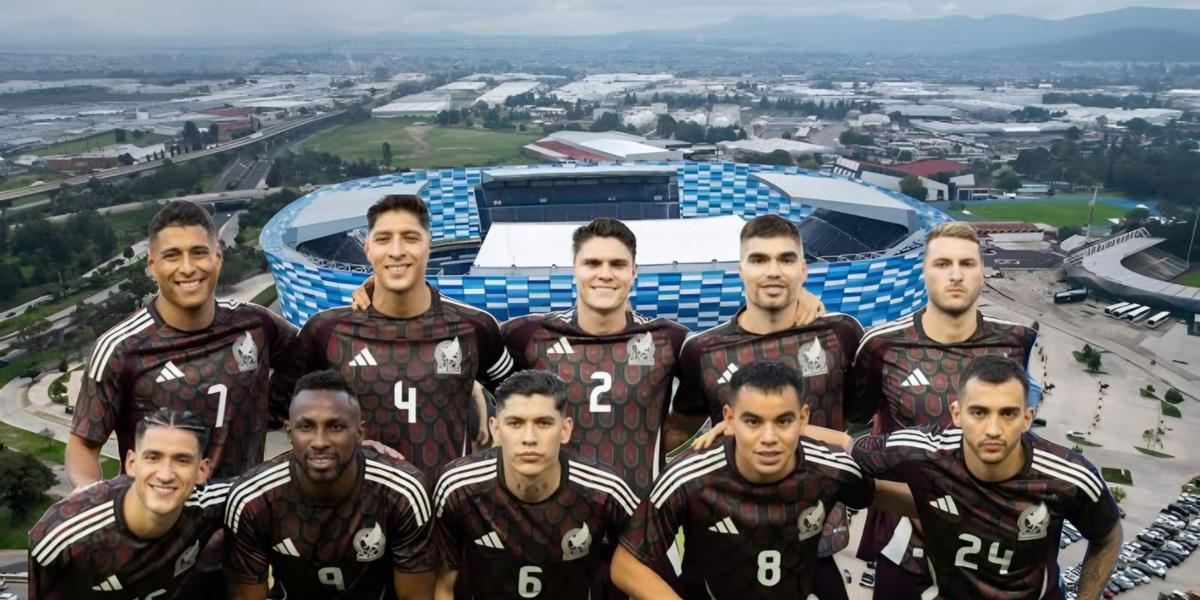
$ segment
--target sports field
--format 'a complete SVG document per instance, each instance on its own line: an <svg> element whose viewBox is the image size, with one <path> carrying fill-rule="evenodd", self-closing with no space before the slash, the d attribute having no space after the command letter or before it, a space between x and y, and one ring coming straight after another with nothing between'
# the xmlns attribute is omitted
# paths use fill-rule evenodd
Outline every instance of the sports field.
<svg viewBox="0 0 1200 600"><path fill-rule="evenodd" d="M1186 273L1175 280L1174 283L1191 287L1200 287L1200 270L1196 270L1189 273Z"/></svg>
<svg viewBox="0 0 1200 600"><path fill-rule="evenodd" d="M966 209L972 214L952 213L956 218L979 221L1020 221L1041 223L1056 227L1067 226L1083 226L1087 224L1088 212L1088 199L1048 199L1043 201L1033 201L1024 203L990 204L986 201L965 203ZM1129 210L1106 203L1101 198L1096 204L1093 223L1108 226L1107 219L1123 217Z"/></svg>
<svg viewBox="0 0 1200 600"><path fill-rule="evenodd" d="M520 153L521 147L537 139L538 135L465 128L414 125L414 119L370 119L349 124L325 131L296 145L294 151L307 149L326 152L351 160L361 159L377 161L382 159L381 148L385 140L391 145L394 167L429 168L529 163Z"/></svg>
<svg viewBox="0 0 1200 600"><path fill-rule="evenodd" d="M377 161L381 160L381 149L383 141L389 142L394 157L399 158L411 153L416 147L416 142L406 130L414 122L409 119L371 119L344 125L327 130L296 145L293 150L297 152L307 149L336 155L344 159L353 160L361 159Z"/></svg>
<svg viewBox="0 0 1200 600"><path fill-rule="evenodd" d="M112 145L117 144L116 135L114 131L107 132L56 144L43 148L22 152L22 154L29 154L41 156L48 156L64 154L76 154ZM150 146L171 139L169 136L146 132L140 138L135 140L132 132L126 131L126 143L142 147Z"/></svg>

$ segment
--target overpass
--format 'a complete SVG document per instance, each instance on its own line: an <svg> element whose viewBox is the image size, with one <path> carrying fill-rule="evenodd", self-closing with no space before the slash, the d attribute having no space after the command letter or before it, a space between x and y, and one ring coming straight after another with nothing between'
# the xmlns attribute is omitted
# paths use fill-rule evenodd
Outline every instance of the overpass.
<svg viewBox="0 0 1200 600"><path fill-rule="evenodd" d="M249 147L281 135L344 115L345 111L340 110L329 113L300 119L265 128L256 133L261 135L243 137L212 148L152 161L110 169L91 174L78 175L67 179L44 184L0 192L0 208L8 208L16 199L51 192L66 186L73 186L85 184L92 179L102 180L139 175L161 167L166 159L176 164Z"/></svg>

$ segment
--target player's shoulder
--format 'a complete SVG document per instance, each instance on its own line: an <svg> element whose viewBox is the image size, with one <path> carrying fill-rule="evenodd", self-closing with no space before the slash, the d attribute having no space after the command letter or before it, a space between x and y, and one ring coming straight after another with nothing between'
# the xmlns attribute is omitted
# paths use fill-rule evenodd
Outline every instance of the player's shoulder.
<svg viewBox="0 0 1200 600"><path fill-rule="evenodd" d="M934 454L951 453L958 451L961 447L962 441L962 429L955 427L941 427L936 424L929 424L924 426L903 428L886 434L885 448L914 448Z"/></svg>
<svg viewBox="0 0 1200 600"><path fill-rule="evenodd" d="M1041 476L1068 484L1083 491L1095 501L1101 497L1105 486L1094 465L1080 454L1060 445L1044 439L1032 433L1024 434L1029 441L1032 448L1032 458L1030 462L1030 469Z"/></svg>
<svg viewBox="0 0 1200 600"><path fill-rule="evenodd" d="M267 492L291 481L291 453L285 453L256 465L238 477L232 485L230 492L230 503L235 504L242 504L258 498Z"/></svg>
<svg viewBox="0 0 1200 600"><path fill-rule="evenodd" d="M655 481L648 499L659 506L673 494L681 490L687 491L703 487L706 478L718 473L727 472L729 468L728 447L733 443L731 438L724 438L710 448L699 450L687 450L670 462L666 468Z"/></svg>
<svg viewBox="0 0 1200 600"><path fill-rule="evenodd" d="M185 501L185 508L193 508L204 509L227 503L236 480L228 479L224 480L212 481L204 485L196 486Z"/></svg>
<svg viewBox="0 0 1200 600"><path fill-rule="evenodd" d="M670 333L678 334L682 337L687 335L690 330L685 326L675 321L665 317L652 317L638 313L634 310L632 317L635 324L649 329L662 331Z"/></svg>
<svg viewBox="0 0 1200 600"><path fill-rule="evenodd" d="M454 460L448 463L441 469L434 489L433 500L435 510L440 513L448 500L456 496L470 496L484 489L489 489L498 483L498 475L500 448L493 447Z"/></svg>
<svg viewBox="0 0 1200 600"><path fill-rule="evenodd" d="M533 313L511 318L501 323L501 331L507 336L519 332L523 332L532 331L542 327L548 322L553 320L562 318L562 313L554 312L548 313Z"/></svg>
<svg viewBox="0 0 1200 600"><path fill-rule="evenodd" d="M847 331L861 337L864 332L864 328L857 318L849 314L837 312L829 312L821 315L816 318L817 322L835 330Z"/></svg>
<svg viewBox="0 0 1200 600"><path fill-rule="evenodd" d="M906 338L916 329L915 320L916 312L891 321L870 327L865 330L860 344L865 347L870 343L877 343Z"/></svg>
<svg viewBox="0 0 1200 600"><path fill-rule="evenodd" d="M370 448L362 448L364 460L364 479L367 484L376 486L382 490L387 497L403 498L421 523L428 521L431 513L424 476L417 468L407 461L390 456Z"/></svg>
<svg viewBox="0 0 1200 600"><path fill-rule="evenodd" d="M62 552L74 545L96 539L106 529L117 526L116 513L118 501L132 484L132 480L125 475L112 480L99 481L59 501L50 508L29 532L30 558L43 566L54 562Z"/></svg>
<svg viewBox="0 0 1200 600"><path fill-rule="evenodd" d="M840 448L808 437L800 437L800 449L803 454L806 467L834 479L844 479L848 477L862 478L862 471L856 462L844 451Z"/></svg>
<svg viewBox="0 0 1200 600"><path fill-rule="evenodd" d="M1036 330L1029 326L1017 322L996 317L986 314L981 309L980 314L982 319L995 332L1023 338L1023 337L1036 335Z"/></svg>
<svg viewBox="0 0 1200 600"><path fill-rule="evenodd" d="M702 351L725 336L737 332L736 322L732 319L710 328L698 331L690 331L683 342L683 348L688 352Z"/></svg>
<svg viewBox="0 0 1200 600"><path fill-rule="evenodd" d="M135 311L99 336L94 344L89 361L89 376L96 377L92 372L99 369L115 354L119 354L138 344L145 339L149 330L158 325L149 307L144 307Z"/></svg>
<svg viewBox="0 0 1200 600"><path fill-rule="evenodd" d="M479 325L486 325L498 328L499 324L498 320L489 312L461 301L451 298L439 292L439 303L442 311L447 314L454 315L462 319L470 321Z"/></svg>
<svg viewBox="0 0 1200 600"><path fill-rule="evenodd" d="M564 451L559 455L566 464L568 483L587 495L601 495L612 499L624 508L631 515L636 509L639 499L630 486L616 474L612 466L597 459L579 456L572 452Z"/></svg>

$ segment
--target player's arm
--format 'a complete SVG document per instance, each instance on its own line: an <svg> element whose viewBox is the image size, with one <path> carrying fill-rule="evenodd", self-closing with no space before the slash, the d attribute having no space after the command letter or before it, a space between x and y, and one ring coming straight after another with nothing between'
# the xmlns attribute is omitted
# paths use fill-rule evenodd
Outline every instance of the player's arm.
<svg viewBox="0 0 1200 600"><path fill-rule="evenodd" d="M238 500L239 492L244 491L241 486L235 485L228 496L236 499L226 512L224 532L225 545L225 576L228 582L229 598L233 600L266 600L269 592L268 579L269 562L266 548L258 532L257 514L253 506Z"/></svg>
<svg viewBox="0 0 1200 600"><path fill-rule="evenodd" d="M487 425L488 421L488 406L487 393L484 387L477 381L473 383L472 396L475 410L478 420L478 425L473 442L474 446L473 450L478 451L490 445L490 433Z"/></svg>
<svg viewBox="0 0 1200 600"><path fill-rule="evenodd" d="M102 447L116 427L117 421L126 404L126 397L122 389L121 380L123 361L120 349L111 352L104 364L96 366L96 362L106 358L98 346L92 353L83 374L83 383L75 402L71 427L64 457L65 469L68 480L77 489L100 480L102 476L99 462Z"/></svg>
<svg viewBox="0 0 1200 600"><path fill-rule="evenodd" d="M672 400L670 411L664 425L664 447L669 452L685 444L702 427L709 417L709 407L703 392L703 385L701 371L700 351L696 338L692 337L685 341L680 351L679 368L679 385Z"/></svg>
<svg viewBox="0 0 1200 600"><path fill-rule="evenodd" d="M440 568L437 574L435 591L433 596L434 600L454 600L454 590L458 575L458 570L454 569Z"/></svg>
<svg viewBox="0 0 1200 600"><path fill-rule="evenodd" d="M882 380L882 355L878 348L878 338L866 338L859 345L855 353L852 367L846 382L843 412L847 423L864 423L870 420L879 410L883 401Z"/></svg>
<svg viewBox="0 0 1200 600"><path fill-rule="evenodd" d="M795 315L794 326L801 326L807 325L815 319L825 313L825 308L821 300L806 289L802 287L797 295L795 306Z"/></svg>
<svg viewBox="0 0 1200 600"><path fill-rule="evenodd" d="M1082 564L1078 588L1078 598L1092 600L1100 597L1115 565L1123 537L1122 528L1119 519L1101 539L1088 539L1088 546Z"/></svg>
<svg viewBox="0 0 1200 600"><path fill-rule="evenodd" d="M395 593L398 600L429 600L434 597L435 573L431 571L416 573L407 573L396 570L393 573L393 578Z"/></svg>
<svg viewBox="0 0 1200 600"><path fill-rule="evenodd" d="M643 599L653 600L664 599L680 599L679 595L651 568L636 557L623 545L618 545L612 559L611 572L612 582L632 599L636 600Z"/></svg>
<svg viewBox="0 0 1200 600"><path fill-rule="evenodd" d="M352 293L350 307L354 310L359 311L363 311L371 306L371 297L373 293L375 280L373 273L358 287Z"/></svg>
<svg viewBox="0 0 1200 600"><path fill-rule="evenodd" d="M266 600L269 592L268 584L265 582L253 584L244 584L231 582L229 586L229 600Z"/></svg>
<svg viewBox="0 0 1200 600"><path fill-rule="evenodd" d="M101 480L100 458L102 443L92 441L75 434L71 433L67 441L64 458L66 475L72 486L77 489Z"/></svg>
<svg viewBox="0 0 1200 600"><path fill-rule="evenodd" d="M287 419L295 384L302 375L317 368L313 363L313 357L322 346L319 337L320 327L318 318L308 320L295 337L288 342L287 355L276 364L272 355L273 370L270 380L268 403L268 419L271 428L280 428Z"/></svg>
<svg viewBox="0 0 1200 600"><path fill-rule="evenodd" d="M874 483L875 487L873 506L888 512L912 518L919 518L910 488L906 483L875 479Z"/></svg>
<svg viewBox="0 0 1200 600"><path fill-rule="evenodd" d="M1082 564L1078 590L1079 599L1095 599L1102 593L1117 559L1123 536L1119 511L1114 498L1095 467L1080 456L1072 454L1069 461L1079 468L1072 470L1077 482L1075 494L1064 503L1064 515L1089 542Z"/></svg>

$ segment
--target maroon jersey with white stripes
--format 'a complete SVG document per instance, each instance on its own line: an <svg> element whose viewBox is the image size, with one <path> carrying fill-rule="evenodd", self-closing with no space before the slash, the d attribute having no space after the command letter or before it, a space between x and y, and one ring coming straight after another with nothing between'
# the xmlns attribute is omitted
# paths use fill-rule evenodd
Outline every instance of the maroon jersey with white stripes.
<svg viewBox="0 0 1200 600"><path fill-rule="evenodd" d="M920 323L926 309L922 308L914 314L870 329L865 334L855 356L852 390L847 397L846 415L849 421L862 422L874 416L873 433L880 434L914 426L934 425L941 427L953 426L948 406L956 399L960 376L975 357L990 354L1002 354L1026 366L1038 332L1022 325L988 317L977 311L975 331L968 339L957 343L943 344L928 337ZM900 516L872 509L868 514L858 554L861 559L873 561L893 537L901 520ZM921 536L914 532L904 559L896 563L915 573L925 572Z"/></svg>
<svg viewBox="0 0 1200 600"><path fill-rule="evenodd" d="M879 478L908 482L926 539L926 552L939 598L1017 599L1062 598L1057 560L1063 519L1069 519L1088 540L1102 540L1119 521L1117 504L1093 465L1081 455L1026 432L1020 440L1025 463L1017 475L1002 482L982 482L971 475L964 462L962 431L956 428L942 430L913 428L857 439L850 452L866 474Z"/></svg>
<svg viewBox="0 0 1200 600"><path fill-rule="evenodd" d="M811 591L819 544L827 509L840 502L855 508L865 508L874 498L874 479L864 476L849 455L811 439L801 437L794 472L772 484L751 484L738 473L735 463L735 439L726 436L718 446L702 451L689 451L672 461L639 507L620 543L642 562L666 573L666 551L675 542L677 529L684 528L683 571L675 587L683 598L806 598Z"/></svg>
<svg viewBox="0 0 1200 600"><path fill-rule="evenodd" d="M421 470L430 486L435 479L439 468L451 460L467 453L474 432L467 429L475 407L472 393L475 380L491 386L511 373L513 362L502 342L497 321L488 313L446 298L430 285L432 306L423 314L409 319L391 318L374 310L356 311L346 307L327 310L313 315L300 330L299 359L272 390L274 398L290 398L295 380L304 373L325 369L338 370L353 390L362 407L366 438L378 441L397 450Z"/></svg>
<svg viewBox="0 0 1200 600"><path fill-rule="evenodd" d="M220 531L231 482L215 482L196 488L187 499L177 522L166 534L155 539L141 539L128 529L122 510L125 493L132 493L133 479L124 475L112 480L100 481L54 504L29 532L29 566L28 593L31 600L73 600L81 598L122 599L171 598L193 574L200 552L214 533Z"/></svg>
<svg viewBox="0 0 1200 600"><path fill-rule="evenodd" d="M179 331L163 321L152 302L98 338L88 362L80 392L75 404L71 434L101 444L116 430L120 456L133 449L136 424L146 415L164 407L174 411L190 411L204 416L213 429L205 455L212 460L214 478L234 478L262 461L267 428L270 371L291 360L297 329L278 315L261 306L219 300L212 324L199 331Z"/></svg>
<svg viewBox="0 0 1200 600"><path fill-rule="evenodd" d="M537 503L523 502L509 491L504 480L503 458L499 448L491 448L448 464L435 488L434 499L436 516L435 537L445 568L459 571L458 577L474 599L532 597L559 598L587 598L590 586L607 564L615 543L639 503L629 486L608 467L563 451L560 455L561 481L549 498Z"/></svg>
<svg viewBox="0 0 1200 600"><path fill-rule="evenodd" d="M358 470L354 490L336 505L305 502L298 484L299 468L291 453L268 461L242 476L231 489L225 515L227 550L226 578L233 583L252 584L267 582L269 565L275 584L269 597L282 600L369 599L394 597L393 572L418 573L434 570L438 564L429 542L432 528L430 504L422 474L413 465L361 447L351 468Z"/></svg>
<svg viewBox="0 0 1200 600"><path fill-rule="evenodd" d="M505 342L519 368L531 368L551 371L568 384L567 414L575 423L570 446L580 456L612 465L618 476L623 477L638 494L645 494L663 463L662 429L670 404L670 399L679 361L679 351L687 332L686 328L668 319L649 319L635 313L627 313L627 327L618 334L598 336L580 330L574 311L520 317L506 322L503 327Z"/></svg>

